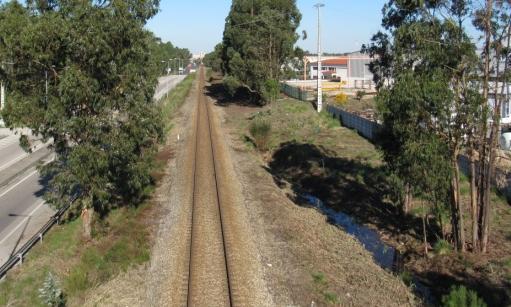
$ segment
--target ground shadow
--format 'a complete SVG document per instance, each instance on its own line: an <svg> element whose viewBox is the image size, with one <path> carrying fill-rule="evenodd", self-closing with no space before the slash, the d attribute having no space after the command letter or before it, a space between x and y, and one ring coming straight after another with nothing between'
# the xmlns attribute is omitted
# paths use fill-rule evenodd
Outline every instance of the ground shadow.
<svg viewBox="0 0 511 307"><path fill-rule="evenodd" d="M509 296L504 287L495 285L484 280L476 280L470 277L468 274L460 273L456 276L444 274L434 271L425 271L423 272L415 272L415 277L419 279L423 283L430 287L432 293L436 298L440 298L443 296L448 294L453 287L462 285L469 289L478 293L478 295L484 299L488 306L509 306L511 303Z"/></svg>
<svg viewBox="0 0 511 307"><path fill-rule="evenodd" d="M230 105L235 105L247 107L261 107L261 97L255 93L251 93L247 88L242 87L237 90L234 96L229 95L224 86L222 82L216 81L205 87L205 94L209 96L215 100L218 106L226 107Z"/></svg>
<svg viewBox="0 0 511 307"><path fill-rule="evenodd" d="M309 194L321 199L326 206L350 215L363 224L373 224L379 229L398 237L403 234L407 234L421 240L422 230L422 223L420 219L412 216L403 217L399 208L384 199L390 193L389 186L383 169L371 166L365 162L337 157L334 153L316 145L293 142L282 143L275 152L267 169L272 175L276 184L282 187L285 182L289 182L295 195ZM441 231L431 224L428 230L432 238ZM302 198L294 196L292 200L299 205L308 205Z"/></svg>
<svg viewBox="0 0 511 307"><path fill-rule="evenodd" d="M318 198L328 207L353 217L361 224L371 224L400 240L408 235L422 241L422 222L420 218L402 215L400 209L386 199L386 195L390 194L391 188L383 168L373 166L363 161L349 159L337 157L335 153L323 147L312 144L293 142L287 142L281 144L274 153L271 161L265 169L271 173L276 184L282 188L289 185L294 193L288 196L298 205L310 207L310 203L304 195L312 195ZM475 279L462 271L456 275L448 275L433 271L413 272L419 282L431 289L434 301L440 302L441 296L447 294L453 285L464 285L468 288L476 290L490 306L506 305L510 303L506 290L485 280ZM431 223L428 227L428 242L434 242L441 232L438 227ZM412 250L403 255L397 255L405 258L416 252Z"/></svg>

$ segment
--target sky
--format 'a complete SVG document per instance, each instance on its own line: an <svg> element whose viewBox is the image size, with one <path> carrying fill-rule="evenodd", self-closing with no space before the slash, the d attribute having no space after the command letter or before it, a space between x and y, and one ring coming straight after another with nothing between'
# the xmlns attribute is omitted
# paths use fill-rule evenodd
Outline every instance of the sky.
<svg viewBox="0 0 511 307"><path fill-rule="evenodd" d="M176 46L189 49L192 53L209 52L213 50L214 46L222 40L225 19L229 12L231 0L161 0L159 13L149 21L146 27L152 31L164 41L169 41ZM372 35L380 29L382 16L381 10L386 0L322 0L325 5L321 12L322 44L323 52L334 53L358 51L363 43L368 43ZM317 9L313 7L319 0L298 0L297 5L302 15L301 25L297 32L301 34L304 29L308 35L308 39L298 41L297 45L304 49L312 52L316 52L317 26Z"/></svg>

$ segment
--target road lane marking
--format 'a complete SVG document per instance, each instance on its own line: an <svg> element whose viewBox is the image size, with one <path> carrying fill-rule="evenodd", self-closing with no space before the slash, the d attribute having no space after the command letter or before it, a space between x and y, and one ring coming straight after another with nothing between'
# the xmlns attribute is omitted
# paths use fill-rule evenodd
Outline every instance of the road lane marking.
<svg viewBox="0 0 511 307"><path fill-rule="evenodd" d="M19 185L25 181L30 177L39 172L36 170L35 170L29 174L13 185L11 186L6 190L2 193L0 194L0 198L1 198L12 190Z"/></svg>
<svg viewBox="0 0 511 307"><path fill-rule="evenodd" d="M33 154L40 150L40 149L45 148L49 145L47 144L40 144L40 146L35 146L34 150L30 153L23 151L23 153L17 157L1 166L0 167L0 171L1 171L9 167L15 163L30 155L31 154Z"/></svg>
<svg viewBox="0 0 511 307"><path fill-rule="evenodd" d="M1 166L0 167L0 171L5 169L17 162L28 156L29 154L25 152L22 153L22 154L15 158L9 161Z"/></svg>
<svg viewBox="0 0 511 307"><path fill-rule="evenodd" d="M40 203L36 205L36 206L28 215L23 217L22 221L8 234L0 241L0 245L4 243L9 237L13 235L24 222L29 218L41 207L46 203L43 201L40 202Z"/></svg>

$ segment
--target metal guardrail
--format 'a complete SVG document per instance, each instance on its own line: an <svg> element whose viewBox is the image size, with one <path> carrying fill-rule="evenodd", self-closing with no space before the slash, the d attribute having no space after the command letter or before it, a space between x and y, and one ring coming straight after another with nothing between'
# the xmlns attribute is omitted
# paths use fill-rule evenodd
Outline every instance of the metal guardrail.
<svg viewBox="0 0 511 307"><path fill-rule="evenodd" d="M43 236L56 224L58 224L62 216L69 208L74 201L73 199L70 203L59 209L41 229L33 236L14 254L0 267L0 279L3 279L9 270L13 268L17 263L22 264L23 258L30 250L34 245L43 240Z"/></svg>

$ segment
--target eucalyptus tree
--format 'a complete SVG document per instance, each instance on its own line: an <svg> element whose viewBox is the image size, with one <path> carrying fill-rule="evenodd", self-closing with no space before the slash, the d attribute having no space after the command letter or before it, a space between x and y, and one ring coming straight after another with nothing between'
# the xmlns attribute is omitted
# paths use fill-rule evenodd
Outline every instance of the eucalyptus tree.
<svg viewBox="0 0 511 307"><path fill-rule="evenodd" d="M25 7L15 1L0 6L0 31L7 34L0 39L0 57L7 58L14 63L12 71L8 74L10 98L2 114L8 127L27 127L45 139L53 139L53 146L56 156L54 160L42 168L43 174L52 175L45 198L57 208L75 199L72 209L84 219L84 233L89 238L91 234L91 223L96 213L103 215L114 206L133 204L141 199L151 181L150 172L156 143L163 137L162 120L152 99L156 80L151 68L151 56L149 47L152 36L143 28L146 21L158 11L158 0L94 1L76 1L55 0L51 1L27 1Z"/></svg>
<svg viewBox="0 0 511 307"><path fill-rule="evenodd" d="M456 248L461 251L466 249L463 213L463 204L460 198L460 178L458 162L459 157L467 143L467 135L471 135L476 124L484 119L478 85L474 80L477 69L477 57L475 44L470 40L464 28L465 20L469 18L469 2L461 0L439 1L430 0L418 1L391 0L384 6L382 23L386 31L375 34L371 45L364 47L366 51L377 57L370 67L374 74L379 90L378 100L384 127L384 140L382 148L386 161L401 177L404 181L418 188L424 193L428 193L428 186L440 189L442 182L448 181L448 185L452 233ZM432 165L424 164L417 170L416 159L426 159ZM431 173L428 169L442 169L442 164L449 172ZM409 147L421 146L424 150L408 151Z"/></svg>
<svg viewBox="0 0 511 307"><path fill-rule="evenodd" d="M245 87L252 93L266 101L272 100L272 94L278 86L278 81L281 74L282 65L290 58L294 56L294 45L300 36L296 32L302 16L296 6L296 0L233 0L226 22L223 39L223 50L222 55L223 63L223 71L226 76L231 88L231 92L235 92L236 87Z"/></svg>
<svg viewBox="0 0 511 307"><path fill-rule="evenodd" d="M471 157L472 165L471 170L472 176L478 179L471 181L472 195L472 214L473 222L472 233L474 249L483 252L487 252L489 239L491 215L491 202L490 198L492 179L495 175L496 160L501 119L501 109L506 99L508 104L510 97L509 89L511 77L511 2L499 0L485 0L483 5L475 9L473 22L477 29L482 32L483 44L483 50L480 61L480 70L481 74L479 79L482 85L483 104L481 108L485 108L489 103L494 107L490 110L486 110L491 121L481 121L476 128ZM473 162L476 160L475 153L477 152L478 172Z"/></svg>

